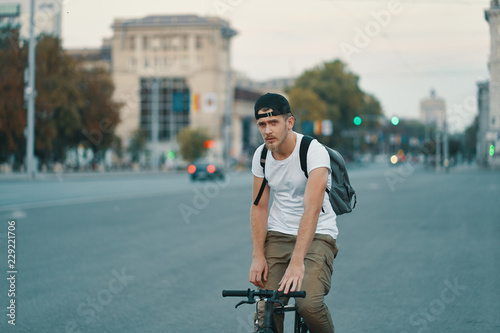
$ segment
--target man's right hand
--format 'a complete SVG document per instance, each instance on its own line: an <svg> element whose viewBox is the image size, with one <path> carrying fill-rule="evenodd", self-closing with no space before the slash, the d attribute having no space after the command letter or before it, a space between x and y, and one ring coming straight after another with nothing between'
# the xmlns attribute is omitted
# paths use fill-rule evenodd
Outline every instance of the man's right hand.
<svg viewBox="0 0 500 333"><path fill-rule="evenodd" d="M268 269L267 261L266 260L264 256L260 256L262 257L255 257L252 262L250 269L249 277L249 281L256 286L262 288L264 288L264 282L267 281Z"/></svg>

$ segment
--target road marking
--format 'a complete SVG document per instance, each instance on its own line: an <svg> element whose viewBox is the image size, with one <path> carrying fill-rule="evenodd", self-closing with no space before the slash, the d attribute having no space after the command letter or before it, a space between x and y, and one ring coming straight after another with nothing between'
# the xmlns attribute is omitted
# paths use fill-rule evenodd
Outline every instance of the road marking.
<svg viewBox="0 0 500 333"><path fill-rule="evenodd" d="M27 215L24 211L20 210L14 210L9 216L9 218L16 219L21 219L26 217Z"/></svg>
<svg viewBox="0 0 500 333"><path fill-rule="evenodd" d="M99 202L105 202L119 200L124 200L136 198L141 197L155 197L161 195L166 195L171 193L162 191L161 192L138 194L139 193L132 194L109 196L93 197L89 197L69 199L61 199L49 201L35 202L16 204L5 206L0 206L0 212L11 211L20 211L28 209L71 205L80 204L85 204Z"/></svg>

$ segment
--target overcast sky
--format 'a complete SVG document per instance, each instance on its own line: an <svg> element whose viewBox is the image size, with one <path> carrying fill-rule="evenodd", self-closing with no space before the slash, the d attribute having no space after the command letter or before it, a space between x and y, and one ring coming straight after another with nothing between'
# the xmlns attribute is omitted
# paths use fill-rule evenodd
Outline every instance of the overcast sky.
<svg viewBox="0 0 500 333"><path fill-rule="evenodd" d="M102 38L113 35L110 26L115 18L138 18L151 15L192 14L207 16L220 16L229 20L232 27L238 31L232 45L232 67L255 80L264 80L269 78L295 76L324 62L339 58L347 63L351 71L359 75L361 88L379 99L387 116L397 115L402 118L418 118L420 99L427 97L431 88L435 89L438 96L446 99L452 130L462 130L471 123L478 110L472 103L476 95L476 83L489 78L487 66L490 44L489 27L484 18L484 10L489 7L490 0L382 0L378 1L344 0L188 0L178 1L140 0L65 0L63 11L63 44L65 48L100 47Z"/></svg>

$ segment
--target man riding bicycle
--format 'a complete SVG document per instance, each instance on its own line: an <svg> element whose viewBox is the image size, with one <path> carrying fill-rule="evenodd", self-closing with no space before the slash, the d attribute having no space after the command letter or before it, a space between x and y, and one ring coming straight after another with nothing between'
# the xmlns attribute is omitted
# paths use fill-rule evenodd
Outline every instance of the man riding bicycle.
<svg viewBox="0 0 500 333"><path fill-rule="evenodd" d="M331 206L325 189L331 185L329 154L317 140L311 142L307 156L307 179L301 169L299 149L303 135L293 131L294 119L288 101L281 95L268 93L258 98L254 108L257 125L265 142L255 151L252 164L253 182L253 199L258 196L265 177L267 183L259 199L251 206L251 228L253 248L253 258L249 274L249 281L259 288L272 290L277 289L284 292L306 290L306 299L296 299L297 308L312 333L334 332L334 326L328 308L324 302L324 298L330 291L333 261L338 251L335 243L338 233L336 222L336 215ZM279 332L283 332L283 315L274 315ZM268 149L265 159L265 168L261 164L261 156L264 146ZM269 211L269 202L271 189L273 198L271 209ZM259 308L259 319L263 312ZM262 319L258 322L262 326Z"/></svg>

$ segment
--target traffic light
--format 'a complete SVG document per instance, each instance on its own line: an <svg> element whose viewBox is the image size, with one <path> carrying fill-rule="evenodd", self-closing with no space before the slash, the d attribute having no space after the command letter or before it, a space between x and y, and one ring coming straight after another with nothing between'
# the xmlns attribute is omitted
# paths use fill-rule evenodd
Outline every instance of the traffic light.
<svg viewBox="0 0 500 333"><path fill-rule="evenodd" d="M169 150L167 153L167 159L169 160L173 160L175 159L175 155L176 155L174 150Z"/></svg>
<svg viewBox="0 0 500 333"><path fill-rule="evenodd" d="M208 149L214 148L215 146L215 141L213 140L206 140L204 143L204 147Z"/></svg>
<svg viewBox="0 0 500 333"><path fill-rule="evenodd" d="M393 116L391 119L391 123L395 126L399 124L399 118L397 116Z"/></svg>
<svg viewBox="0 0 500 333"><path fill-rule="evenodd" d="M492 144L491 143L489 150L489 155L492 156L495 154L495 146Z"/></svg>
<svg viewBox="0 0 500 333"><path fill-rule="evenodd" d="M362 121L361 117L357 116L353 119L353 121L354 125L358 126L361 125Z"/></svg>

